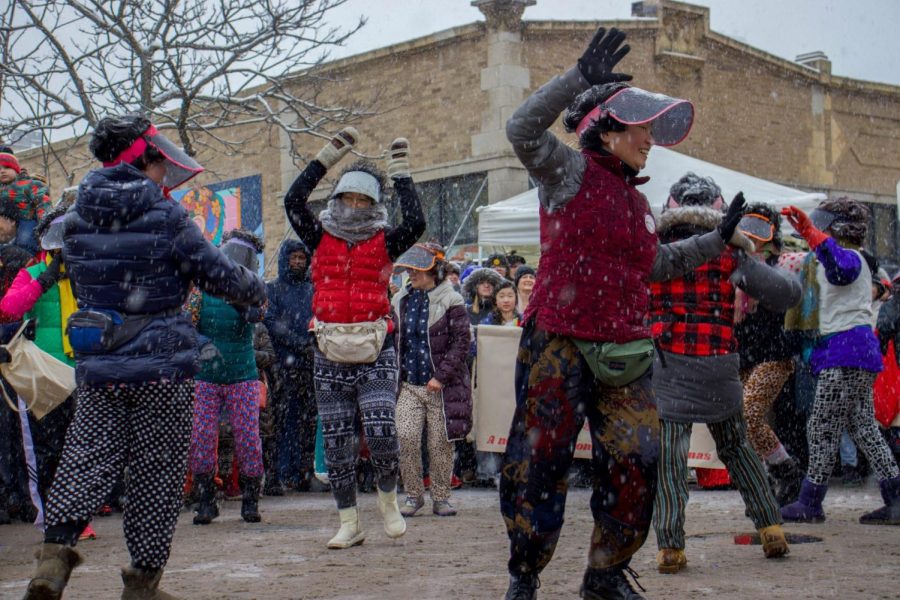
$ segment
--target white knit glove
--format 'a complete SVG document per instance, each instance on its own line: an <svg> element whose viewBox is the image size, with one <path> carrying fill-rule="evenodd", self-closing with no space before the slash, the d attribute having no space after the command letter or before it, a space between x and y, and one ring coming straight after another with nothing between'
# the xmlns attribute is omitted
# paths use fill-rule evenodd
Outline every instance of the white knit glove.
<svg viewBox="0 0 900 600"><path fill-rule="evenodd" d="M336 134L332 138L319 152L315 158L328 169L336 164L347 154L348 154L359 139L359 132L354 128L349 126L342 129Z"/></svg>
<svg viewBox="0 0 900 600"><path fill-rule="evenodd" d="M388 176L392 178L406 178L410 177L410 168L408 159L409 153L409 141L405 138L397 138L390 144L388 163Z"/></svg>

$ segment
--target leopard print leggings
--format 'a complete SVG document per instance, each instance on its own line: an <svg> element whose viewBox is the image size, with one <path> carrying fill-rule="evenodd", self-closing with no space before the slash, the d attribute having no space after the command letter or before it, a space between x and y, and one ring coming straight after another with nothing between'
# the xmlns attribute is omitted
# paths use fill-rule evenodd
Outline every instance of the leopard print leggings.
<svg viewBox="0 0 900 600"><path fill-rule="evenodd" d="M781 444L777 436L769 424L768 417L774 403L794 369L793 359L760 363L753 368L740 371L744 395L744 413L747 424L749 441L761 460L765 461Z"/></svg>

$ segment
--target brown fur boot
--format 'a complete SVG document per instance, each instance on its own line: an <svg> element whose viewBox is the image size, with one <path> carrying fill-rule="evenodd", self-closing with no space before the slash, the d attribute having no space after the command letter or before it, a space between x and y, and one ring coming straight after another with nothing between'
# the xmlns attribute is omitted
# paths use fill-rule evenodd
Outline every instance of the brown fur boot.
<svg viewBox="0 0 900 600"><path fill-rule="evenodd" d="M759 529L760 538L764 553L767 558L777 558L782 557L789 553L789 549L784 532L781 526L776 524Z"/></svg>
<svg viewBox="0 0 900 600"><path fill-rule="evenodd" d="M122 568L122 576L124 587L120 600L178 600L176 597L158 589L158 586L163 573L162 569L151 571L147 571L131 567Z"/></svg>
<svg viewBox="0 0 900 600"><path fill-rule="evenodd" d="M73 547L62 544L50 543L43 543L36 554L38 561L36 572L26 591L25 600L58 600L62 595L72 572L83 561L80 555Z"/></svg>

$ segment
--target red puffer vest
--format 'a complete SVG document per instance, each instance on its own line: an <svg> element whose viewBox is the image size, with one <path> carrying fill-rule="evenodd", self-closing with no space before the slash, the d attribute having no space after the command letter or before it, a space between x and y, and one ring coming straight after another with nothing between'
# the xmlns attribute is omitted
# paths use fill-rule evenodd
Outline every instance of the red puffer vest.
<svg viewBox="0 0 900 600"><path fill-rule="evenodd" d="M649 304L649 277L657 251L658 238L655 232L655 224L647 199L633 186L646 182L647 178L626 177L619 159L585 150L586 167L581 187L575 197L562 207L549 214L542 206L540 216L541 259L540 273L524 319L536 315L538 327L556 333L588 340L621 343L651 336L646 321Z"/></svg>
<svg viewBox="0 0 900 600"><path fill-rule="evenodd" d="M389 315L388 288L393 265L387 252L384 230L369 239L351 246L345 241L325 232L313 255L311 273L314 286L313 313L317 320L328 323L353 323L373 321Z"/></svg>
<svg viewBox="0 0 900 600"><path fill-rule="evenodd" d="M735 352L737 347L734 335L733 320L735 289L729 279L738 265L733 248L727 248L722 254L683 276L666 282L653 282L651 308L652 332L660 348L673 353L695 356L721 355Z"/></svg>

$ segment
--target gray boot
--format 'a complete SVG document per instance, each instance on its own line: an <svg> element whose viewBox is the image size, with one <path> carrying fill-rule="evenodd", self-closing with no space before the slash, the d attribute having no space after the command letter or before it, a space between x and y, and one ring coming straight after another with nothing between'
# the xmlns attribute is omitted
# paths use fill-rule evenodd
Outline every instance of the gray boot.
<svg viewBox="0 0 900 600"><path fill-rule="evenodd" d="M82 560L81 556L73 547L62 544L50 543L44 543L35 555L38 560L36 572L28 586L24 600L56 600L60 599L74 568L81 564Z"/></svg>
<svg viewBox="0 0 900 600"><path fill-rule="evenodd" d="M162 569L152 571L139 569L132 567L127 567L122 569L122 579L124 584L124 588L121 596L121 600L178 600L178 598L158 589L158 586L163 573Z"/></svg>

